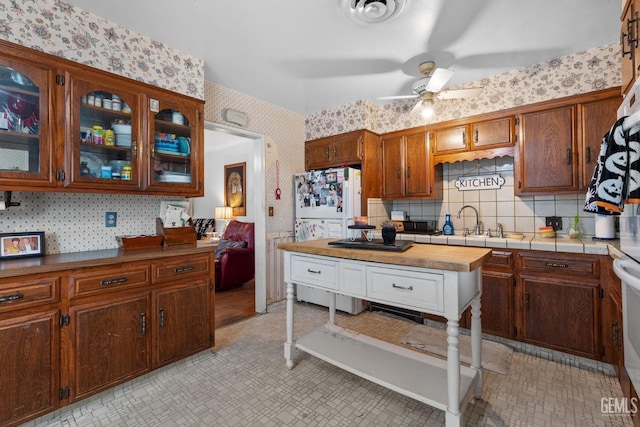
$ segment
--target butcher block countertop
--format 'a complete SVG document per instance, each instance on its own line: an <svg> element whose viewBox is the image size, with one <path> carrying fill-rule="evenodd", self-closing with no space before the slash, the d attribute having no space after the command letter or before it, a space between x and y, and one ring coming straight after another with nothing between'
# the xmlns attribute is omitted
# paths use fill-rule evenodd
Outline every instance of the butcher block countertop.
<svg viewBox="0 0 640 427"><path fill-rule="evenodd" d="M402 252L398 252L381 250L344 248L329 245L328 243L336 239L324 239L301 242L280 243L277 248L287 251L364 261L443 270L461 272L470 272L480 267L490 257L492 252L490 248L436 245L432 244L416 244Z"/></svg>

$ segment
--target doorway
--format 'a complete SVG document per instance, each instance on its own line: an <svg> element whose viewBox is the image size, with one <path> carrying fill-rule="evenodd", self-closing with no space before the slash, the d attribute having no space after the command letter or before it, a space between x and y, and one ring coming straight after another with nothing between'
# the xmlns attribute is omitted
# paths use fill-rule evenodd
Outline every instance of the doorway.
<svg viewBox="0 0 640 427"><path fill-rule="evenodd" d="M198 218L212 218L215 206L224 206L224 164L246 162L247 202L245 216L236 218L241 221L253 222L255 226L255 313L266 313L266 236L265 197L265 139L264 135L211 122L205 122L204 155L204 197L191 199L193 204L193 217Z"/></svg>

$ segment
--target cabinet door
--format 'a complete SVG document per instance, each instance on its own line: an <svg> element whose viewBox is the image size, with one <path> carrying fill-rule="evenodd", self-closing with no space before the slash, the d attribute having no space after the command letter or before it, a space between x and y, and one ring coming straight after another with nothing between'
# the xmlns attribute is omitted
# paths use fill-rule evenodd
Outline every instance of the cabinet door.
<svg viewBox="0 0 640 427"><path fill-rule="evenodd" d="M483 270L482 278L481 317L483 333L487 333L493 335L511 339L515 339L515 315L514 310L515 298L514 294L515 286L515 278L513 272L502 272Z"/></svg>
<svg viewBox="0 0 640 427"><path fill-rule="evenodd" d="M483 122L473 123L472 128L471 143L472 149L483 149L512 146L514 142L513 134L514 124L514 117L507 117Z"/></svg>
<svg viewBox="0 0 640 427"><path fill-rule="evenodd" d="M176 193L187 196L202 196L204 192L203 185L202 150L203 146L200 122L202 115L202 106L177 97L170 98L162 94L152 94L146 100L144 117L148 117L149 130L148 169L145 183L145 189L157 191L164 194L171 193Z"/></svg>
<svg viewBox="0 0 640 427"><path fill-rule="evenodd" d="M404 170L404 140L401 134L395 134L392 136L382 136L381 140L382 154L382 174L383 178L382 189L382 198L395 198L404 196L404 181L405 177Z"/></svg>
<svg viewBox="0 0 640 427"><path fill-rule="evenodd" d="M423 130L420 132L409 134L404 136L405 142L405 196L410 197L422 196L427 197L431 194L430 189L432 185L432 175L431 177L432 166L429 161L430 157L426 137L426 132Z"/></svg>
<svg viewBox="0 0 640 427"><path fill-rule="evenodd" d="M354 133L353 132L346 134L337 136L333 138L333 162L334 166L349 165L360 164L363 156L362 149L363 151L363 137L362 132L358 132Z"/></svg>
<svg viewBox="0 0 640 427"><path fill-rule="evenodd" d="M522 302L524 321L524 341L530 343L544 346L590 358L599 359L600 355L597 337L599 328L596 313L599 313L598 285L570 280L555 279L545 276L537 276L521 275Z"/></svg>
<svg viewBox="0 0 640 427"><path fill-rule="evenodd" d="M305 168L307 171L317 169L323 169L329 167L332 162L332 142L327 138L323 138L318 140L308 141L305 144Z"/></svg>
<svg viewBox="0 0 640 427"><path fill-rule="evenodd" d="M73 342L70 358L73 373L72 400L78 400L144 373L150 369L150 334L151 322L149 318L149 293L116 299L110 299L109 303L89 303L70 308L70 335Z"/></svg>
<svg viewBox="0 0 640 427"><path fill-rule="evenodd" d="M54 187L56 183L52 168L55 153L51 136L54 115L49 110L52 103L49 95L54 75L53 71L45 66L25 61L0 58L0 183L5 190L18 189L32 190L36 187Z"/></svg>
<svg viewBox="0 0 640 427"><path fill-rule="evenodd" d="M467 135L467 129L466 125L454 127L434 130L435 142L435 149L434 154L441 154L458 151L463 151L468 148Z"/></svg>
<svg viewBox="0 0 640 427"><path fill-rule="evenodd" d="M64 186L74 188L100 189L110 192L115 192L140 189L141 163L138 155L141 138L140 94L116 78L111 79L104 76L97 80L87 76L67 73L65 79L68 93L66 97L70 114L67 118L66 137L66 158L64 172Z"/></svg>
<svg viewBox="0 0 640 427"><path fill-rule="evenodd" d="M570 106L529 113L522 115L522 127L523 139L520 145L518 160L514 162L517 166L517 183L515 191L517 195L528 193L540 193L564 191L578 191L578 174L576 144L574 128L575 108Z"/></svg>
<svg viewBox="0 0 640 427"><path fill-rule="evenodd" d="M209 284L207 280L196 280L183 285L154 292L154 311L156 315L156 333L154 351L154 367L165 364L201 350L206 349L210 344L209 313Z"/></svg>
<svg viewBox="0 0 640 427"><path fill-rule="evenodd" d="M623 12L621 19L620 39L622 55L621 56L621 85L622 93L626 94L635 80L635 64L638 60L635 54L635 44L630 43L630 39L637 37L635 33L635 27L631 20L634 19L634 1L628 1L627 6Z"/></svg>
<svg viewBox="0 0 640 427"><path fill-rule="evenodd" d="M57 309L38 314L3 316L0 320L0 387L2 394L0 401L0 425L15 425L52 411L58 406L59 336L58 321L59 313Z"/></svg>
<svg viewBox="0 0 640 427"><path fill-rule="evenodd" d="M615 122L617 117L617 109L620 105L622 101L622 96L612 98L583 104L580 105L581 113L581 145L580 149L581 171L581 189L585 190L589 187L599 155L603 136L607 133Z"/></svg>

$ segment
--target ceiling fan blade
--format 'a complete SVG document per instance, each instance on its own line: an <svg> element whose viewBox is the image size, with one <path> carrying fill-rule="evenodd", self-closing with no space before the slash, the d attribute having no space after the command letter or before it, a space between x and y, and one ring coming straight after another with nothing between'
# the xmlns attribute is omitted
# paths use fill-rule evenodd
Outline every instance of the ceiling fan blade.
<svg viewBox="0 0 640 427"><path fill-rule="evenodd" d="M422 101L418 101L412 109L410 113L411 114L419 114L422 110L424 106L424 101L420 100Z"/></svg>
<svg viewBox="0 0 640 427"><path fill-rule="evenodd" d="M336 77L353 76L375 74L381 74L396 71L401 63L393 59L375 58L345 58L333 59L329 58L303 59L296 59L279 61L284 71L301 78L317 78Z"/></svg>
<svg viewBox="0 0 640 427"><path fill-rule="evenodd" d="M470 88L466 89L455 89L442 91L437 94L437 99L455 99L470 98L478 96L483 90L483 88Z"/></svg>
<svg viewBox="0 0 640 427"><path fill-rule="evenodd" d="M444 87L444 86L454 74L454 71L448 69L440 68L436 68L433 72L426 86L426 90L430 92L437 92Z"/></svg>
<svg viewBox="0 0 640 427"><path fill-rule="evenodd" d="M412 95L404 95L390 96L386 96L378 97L375 99L380 100L392 100L405 99L416 98L420 95L414 94Z"/></svg>

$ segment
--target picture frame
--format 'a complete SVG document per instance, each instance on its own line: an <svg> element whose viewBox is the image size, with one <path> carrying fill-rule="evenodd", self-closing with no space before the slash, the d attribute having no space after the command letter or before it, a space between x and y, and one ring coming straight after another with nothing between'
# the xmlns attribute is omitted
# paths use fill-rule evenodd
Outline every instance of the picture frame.
<svg viewBox="0 0 640 427"><path fill-rule="evenodd" d="M225 206L232 207L234 217L246 215L246 176L246 162L231 164L224 166L224 194Z"/></svg>
<svg viewBox="0 0 640 427"><path fill-rule="evenodd" d="M0 260L5 260L17 258L34 257L41 257L45 255L45 233L40 231L36 232L26 232L0 233Z"/></svg>

